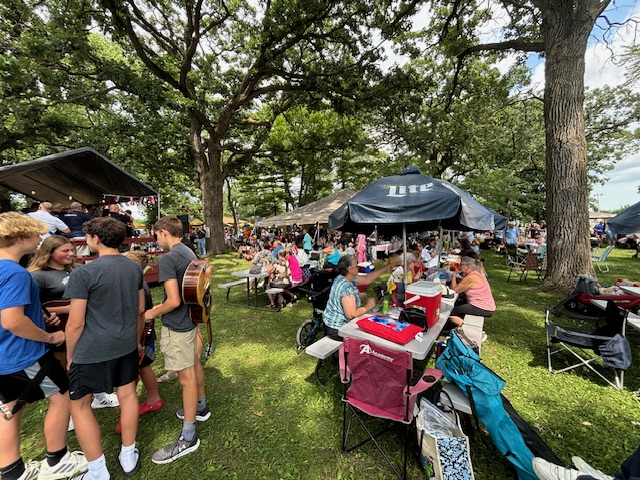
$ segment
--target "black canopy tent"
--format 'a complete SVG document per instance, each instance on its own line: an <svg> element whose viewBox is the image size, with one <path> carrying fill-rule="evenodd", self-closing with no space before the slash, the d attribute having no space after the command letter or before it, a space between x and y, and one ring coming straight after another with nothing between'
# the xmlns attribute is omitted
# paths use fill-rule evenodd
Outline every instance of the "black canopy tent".
<svg viewBox="0 0 640 480"><path fill-rule="evenodd" d="M125 201L130 198L137 199L147 199L150 203L157 204L159 211L159 196L158 192L112 162L92 148L85 147L74 150L50 155L18 164L0 167L0 185L40 201L67 204L73 199L87 205L101 204L105 199Z"/></svg>
<svg viewBox="0 0 640 480"><path fill-rule="evenodd" d="M417 167L409 167L396 175L379 179L352 197L329 216L329 228L355 232L369 231L377 226L378 232L397 233L399 225L403 225L407 232L412 232L438 229L488 231L506 229L506 218L498 213L482 205L461 189L450 183L443 180L431 178L421 174Z"/></svg>
<svg viewBox="0 0 640 480"><path fill-rule="evenodd" d="M611 236L623 234L629 234L640 233L640 202L638 202L624 210L614 217L607 221L606 226L606 233Z"/></svg>
<svg viewBox="0 0 640 480"><path fill-rule="evenodd" d="M488 231L506 229L507 219L498 213L482 205L461 189L446 181L425 176L420 173L417 167L413 166L405 169L396 175L379 179L352 197L329 216L329 229L355 232L362 232L371 230L376 227L379 233L387 234L398 233L400 225L402 229L404 253L407 252L407 232L415 232L438 229ZM405 254L404 259L404 271L407 271L407 258Z"/></svg>

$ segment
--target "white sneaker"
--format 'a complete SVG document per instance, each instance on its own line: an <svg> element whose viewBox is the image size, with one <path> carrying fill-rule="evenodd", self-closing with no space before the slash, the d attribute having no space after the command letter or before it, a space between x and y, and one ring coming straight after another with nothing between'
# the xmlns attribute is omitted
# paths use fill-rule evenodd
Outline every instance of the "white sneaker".
<svg viewBox="0 0 640 480"><path fill-rule="evenodd" d="M598 480L613 480L614 477L607 475L591 466L585 461L581 457L573 456L572 461L575 466L581 474L585 474L593 477Z"/></svg>
<svg viewBox="0 0 640 480"><path fill-rule="evenodd" d="M38 480L56 480L69 478L76 474L77 474L87 471L88 465L85 457L83 453L79 451L72 452L68 451L56 465L50 467L46 459L41 462L40 471L38 478Z"/></svg>
<svg viewBox="0 0 640 480"><path fill-rule="evenodd" d="M40 469L40 462L36 461L30 461L25 464L25 471L17 480L33 480L37 479Z"/></svg>
<svg viewBox="0 0 640 480"><path fill-rule="evenodd" d="M535 457L532 462L533 469L540 480L576 480L580 473L576 470L565 468L549 462L541 458Z"/></svg>
<svg viewBox="0 0 640 480"><path fill-rule="evenodd" d="M95 394L91 404L91 409L97 409L113 407L119 407L119 402L116 393L98 393L100 394Z"/></svg>

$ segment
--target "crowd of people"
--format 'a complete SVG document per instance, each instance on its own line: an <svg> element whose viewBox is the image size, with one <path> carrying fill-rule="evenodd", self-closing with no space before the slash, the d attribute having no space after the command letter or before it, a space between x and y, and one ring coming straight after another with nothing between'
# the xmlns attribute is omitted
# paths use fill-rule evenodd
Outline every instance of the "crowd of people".
<svg viewBox="0 0 640 480"><path fill-rule="evenodd" d="M125 224L125 237L133 237L135 233L133 216L131 210L124 210L116 202L102 208L93 207L90 212L80 202L72 201L67 208L63 208L62 204L45 201L32 203L28 208L24 209L23 213L44 223L48 231L41 236L44 238L57 233L65 236L70 239L84 240L85 234L82 229L85 222L97 217L111 217ZM76 252L80 255L89 254L88 249L82 252Z"/></svg>
<svg viewBox="0 0 640 480"><path fill-rule="evenodd" d="M171 216L160 218L154 226L158 244L167 251L158 261L159 275L165 291L164 301L154 307L143 276L147 261L146 252L120 252L119 248L129 232L126 223L115 215L85 218L81 230L92 253L98 256L96 260L76 268L74 248L69 236L78 234L72 222L63 225L52 218L56 206L44 201L32 214L9 212L0 214L0 350L4 354L0 367L0 410L5 419L0 422L0 435L4 446L0 451L0 475L3 480L15 480L75 478L89 480L105 480L110 478L102 448L99 425L93 413L99 395L115 395L121 413L117 430L122 440L118 460L124 474L129 477L140 469L142 459L135 445L139 416L164 407L151 365L155 357L153 319L162 318L161 346L167 371L176 372L182 391L183 406L176 414L183 422L175 440L152 454L151 461L158 464L171 462L196 450L201 445L196 430L196 421L206 421L210 416L204 389L204 372L198 355L199 331L181 297L182 280L187 267L197 255L181 242L183 226L179 218ZM44 435L47 453L44 460L25 463L20 454L20 427L25 405L46 399L49 405L44 420ZM70 452L67 447L67 431L74 427L82 451ZM136 390L138 378L142 380L148 397L139 405ZM28 270L19 264L23 259L32 256Z"/></svg>
<svg viewBox="0 0 640 480"><path fill-rule="evenodd" d="M199 449L196 421L206 421L211 415L206 402L204 370L200 362L202 339L181 294L184 271L197 254L183 242L183 225L178 217L161 217L154 226L158 245L168 253L159 256L159 279L164 285L164 301L154 306L143 275L149 259L144 251L119 251L130 230L131 218L111 205L103 216L93 217L75 201L66 209L44 201L29 213L0 213L0 347L5 361L0 364L0 410L6 419L0 422L0 436L6 444L0 451L0 477L5 480L77 478L87 480L109 479L98 423L92 409L102 406L118 406L120 417L116 431L123 441L117 458L126 477L139 471L142 461L136 442L139 417L165 406L151 365L155 358L155 319L162 318L161 345L166 371L163 380L178 379L182 393L182 406L175 415L183 421L174 441L152 453L151 462L166 464ZM437 279L447 255L456 255L460 262L451 266L447 283L458 295L447 329L463 325L465 315L491 316L497 309L480 255L480 244L472 231L448 235L445 246L434 234L413 237L405 253L389 256L386 266L362 274L359 264L371 260L371 248L378 240L377 232L355 235L294 227L287 232L258 228L246 236L236 252L253 267L269 274L268 286L282 290L277 294L268 293L271 308L296 303L295 288L309 278L310 255L315 251L326 255L325 269L332 269L335 275L323 315L326 335L340 340L339 327L370 310L380 298L369 298L358 289L390 274L381 290L401 306L405 285L424 279ZM20 427L25 405L44 399L50 404L44 418L44 435L47 453L45 460L25 463L20 454ZM576 459L576 469L567 469L536 459L533 467L542 480L612 478ZM511 221L497 246L519 247L525 237L544 242L544 229L533 222L524 231ZM97 260L77 268L75 261L77 254L71 240L82 237ZM205 229L200 227L191 232L199 254L205 255ZM82 451L69 452L66 437L69 430L74 428ZM623 472L638 468L637 453L623 465ZM139 404L135 386L141 379L147 397ZM26 269L19 263L29 257ZM615 478L636 478L628 475Z"/></svg>
<svg viewBox="0 0 640 480"><path fill-rule="evenodd" d="M346 232L332 231L324 229L316 230L312 227L308 229L294 225L286 230L278 228L266 228L258 227L254 229L244 228L242 237L238 240L238 244L233 243L233 236L229 233L226 238L229 246L237 251L241 255L250 255L262 247L266 241L272 246L276 241L283 245L293 245L308 252L313 250L324 251L328 254L336 252L328 250L332 247L342 254L347 253L355 254L360 262L372 260L371 247L375 245L378 240L377 232L373 231L368 237L363 234L355 235ZM333 256L332 260L338 261L337 257Z"/></svg>

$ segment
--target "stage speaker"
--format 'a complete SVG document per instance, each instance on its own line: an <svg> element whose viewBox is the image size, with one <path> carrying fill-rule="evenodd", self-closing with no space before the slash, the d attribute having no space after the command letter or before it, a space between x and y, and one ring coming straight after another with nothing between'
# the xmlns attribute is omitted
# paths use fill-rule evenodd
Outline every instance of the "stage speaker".
<svg viewBox="0 0 640 480"><path fill-rule="evenodd" d="M189 232L189 216L187 215L179 215L178 217L182 223L182 233L184 234L188 234Z"/></svg>

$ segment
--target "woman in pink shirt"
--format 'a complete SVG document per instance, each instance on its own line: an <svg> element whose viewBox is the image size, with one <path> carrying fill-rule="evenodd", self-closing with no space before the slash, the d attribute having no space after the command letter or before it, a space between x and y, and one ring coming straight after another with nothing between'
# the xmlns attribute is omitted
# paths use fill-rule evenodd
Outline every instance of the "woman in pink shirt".
<svg viewBox="0 0 640 480"><path fill-rule="evenodd" d="M489 285L487 279L478 271L481 267L478 261L471 257L465 256L460 261L459 271L464 277L461 281L457 281L456 275L452 276L451 287L457 294L466 294L466 303L456 305L452 311L448 321L457 326L461 326L464 322L464 316L467 314L485 317L490 317L496 310L495 302Z"/></svg>
<svg viewBox="0 0 640 480"><path fill-rule="evenodd" d="M288 264L291 276L292 284L294 286L302 282L303 274L297 258L293 253L291 248L287 248L285 251L286 260Z"/></svg>

